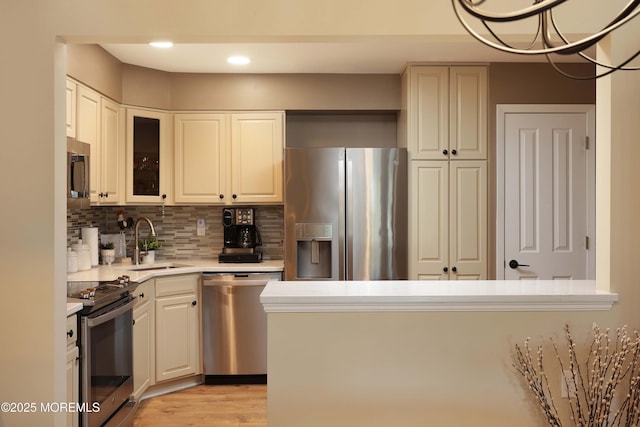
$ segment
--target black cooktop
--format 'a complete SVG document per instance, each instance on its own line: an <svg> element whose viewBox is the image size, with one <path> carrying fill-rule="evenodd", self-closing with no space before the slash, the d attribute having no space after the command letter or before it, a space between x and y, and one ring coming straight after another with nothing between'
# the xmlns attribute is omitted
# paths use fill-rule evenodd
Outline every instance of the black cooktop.
<svg viewBox="0 0 640 427"><path fill-rule="evenodd" d="M110 281L91 281L67 282L67 297L77 299L82 303L84 307L79 314L87 314L98 310L120 300L130 298L130 293L137 287L138 283L130 281L128 276L119 276L116 280Z"/></svg>

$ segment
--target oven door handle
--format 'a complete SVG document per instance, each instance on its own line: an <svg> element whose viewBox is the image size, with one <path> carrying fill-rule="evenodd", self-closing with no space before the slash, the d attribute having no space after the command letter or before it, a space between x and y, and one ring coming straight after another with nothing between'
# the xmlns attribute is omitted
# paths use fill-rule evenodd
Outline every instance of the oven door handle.
<svg viewBox="0 0 640 427"><path fill-rule="evenodd" d="M127 311L132 309L135 304L136 300L132 298L132 300L125 304L121 306L96 317L87 319L87 325L90 327L94 327L100 325L113 319L119 316Z"/></svg>

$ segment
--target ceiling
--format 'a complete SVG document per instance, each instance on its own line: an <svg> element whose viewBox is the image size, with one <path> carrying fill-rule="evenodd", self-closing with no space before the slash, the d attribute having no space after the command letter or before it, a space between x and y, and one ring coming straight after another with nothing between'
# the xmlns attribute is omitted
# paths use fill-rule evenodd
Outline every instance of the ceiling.
<svg viewBox="0 0 640 427"><path fill-rule="evenodd" d="M503 62L544 61L544 58L534 58L505 54L489 48L473 40L448 42L423 40L406 40L390 38L381 40L289 43L230 43L200 44L177 44L167 49L154 48L146 44L100 44L103 48L124 63L171 72L196 73L329 73L400 74L408 62ZM226 62L227 56L242 55L251 57L251 63L244 66L233 66Z"/></svg>

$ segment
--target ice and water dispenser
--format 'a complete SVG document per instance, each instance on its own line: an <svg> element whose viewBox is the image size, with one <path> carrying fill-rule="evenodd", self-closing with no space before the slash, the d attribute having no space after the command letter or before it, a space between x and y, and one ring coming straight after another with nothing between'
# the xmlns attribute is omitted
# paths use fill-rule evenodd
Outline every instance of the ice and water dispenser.
<svg viewBox="0 0 640 427"><path fill-rule="evenodd" d="M302 223L295 223L296 241L297 279L328 279L332 278L332 251L333 229L332 224Z"/></svg>

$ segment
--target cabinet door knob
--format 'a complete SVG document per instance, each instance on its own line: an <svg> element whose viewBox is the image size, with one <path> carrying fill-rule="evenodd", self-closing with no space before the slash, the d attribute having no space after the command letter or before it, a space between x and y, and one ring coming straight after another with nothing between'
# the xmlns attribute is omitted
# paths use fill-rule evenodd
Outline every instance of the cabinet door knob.
<svg viewBox="0 0 640 427"><path fill-rule="evenodd" d="M234 193L232 196L233 199L236 199L237 197L236 193L235 195Z"/></svg>
<svg viewBox="0 0 640 427"><path fill-rule="evenodd" d="M451 272L455 272L453 273L457 272L457 267L453 266L451 270L453 271Z"/></svg>
<svg viewBox="0 0 640 427"><path fill-rule="evenodd" d="M144 298L144 293L142 293L138 296L141 298Z"/></svg>
<svg viewBox="0 0 640 427"><path fill-rule="evenodd" d="M67 333L67 334L69 338L73 337L74 333L73 330L69 330Z"/></svg>
<svg viewBox="0 0 640 427"><path fill-rule="evenodd" d="M457 150L455 149L454 148L451 152L452 155L456 155L457 154Z"/></svg>
<svg viewBox="0 0 640 427"><path fill-rule="evenodd" d="M448 271L448 267L445 266L443 269L443 272L447 273Z"/></svg>
<svg viewBox="0 0 640 427"><path fill-rule="evenodd" d="M443 155L448 155L448 149L447 151L446 149L442 151Z"/></svg>
<svg viewBox="0 0 640 427"><path fill-rule="evenodd" d="M220 199L224 199L224 195L222 194L220 194L219 197Z"/></svg>
<svg viewBox="0 0 640 427"><path fill-rule="evenodd" d="M192 301L191 305L192 303L192 306L196 306L197 305L197 301Z"/></svg>

